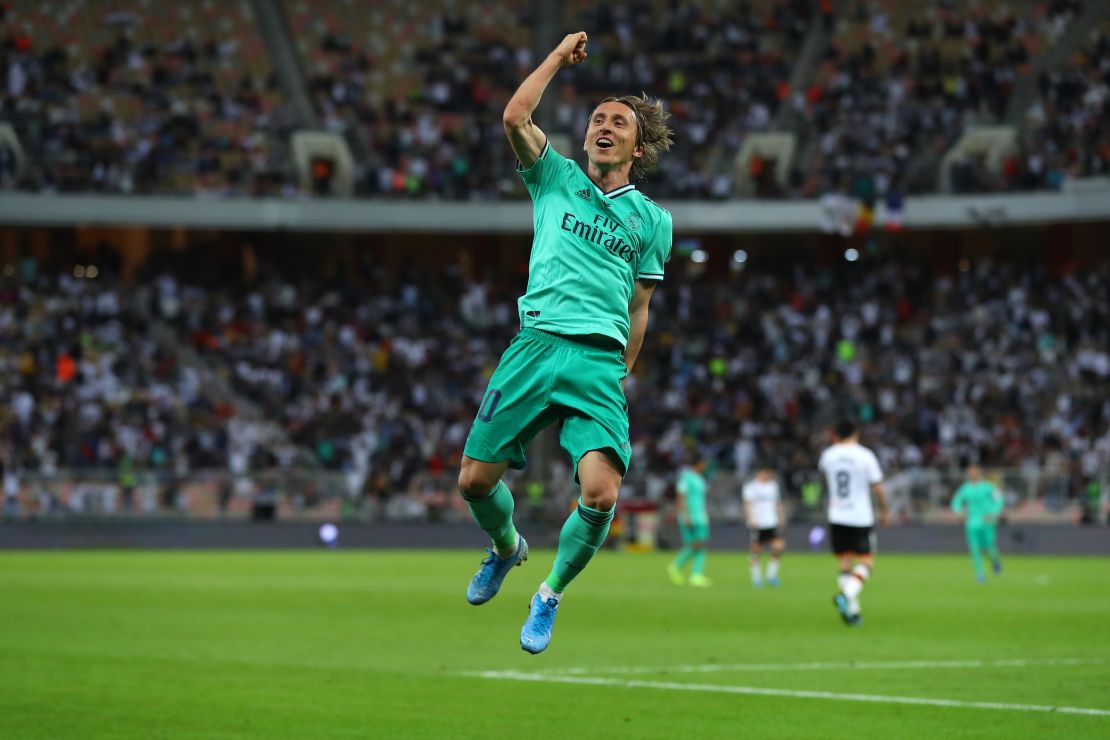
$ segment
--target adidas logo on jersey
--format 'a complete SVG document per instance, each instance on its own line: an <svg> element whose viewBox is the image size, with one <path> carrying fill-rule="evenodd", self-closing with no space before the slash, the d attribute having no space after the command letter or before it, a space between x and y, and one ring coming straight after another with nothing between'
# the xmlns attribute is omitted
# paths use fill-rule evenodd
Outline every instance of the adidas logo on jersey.
<svg viewBox="0 0 1110 740"><path fill-rule="evenodd" d="M583 189L575 192L576 195L581 198L587 201L591 201L591 197L590 193L588 189Z"/></svg>

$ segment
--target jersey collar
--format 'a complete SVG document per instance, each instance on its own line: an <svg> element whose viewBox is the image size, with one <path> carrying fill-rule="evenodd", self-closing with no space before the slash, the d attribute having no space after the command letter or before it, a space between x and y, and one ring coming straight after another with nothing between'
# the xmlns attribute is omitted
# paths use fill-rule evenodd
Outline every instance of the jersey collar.
<svg viewBox="0 0 1110 740"><path fill-rule="evenodd" d="M636 189L634 184L629 183L629 184L624 185L607 192L602 192L595 183L594 187L598 194L606 198L613 199L632 191Z"/></svg>

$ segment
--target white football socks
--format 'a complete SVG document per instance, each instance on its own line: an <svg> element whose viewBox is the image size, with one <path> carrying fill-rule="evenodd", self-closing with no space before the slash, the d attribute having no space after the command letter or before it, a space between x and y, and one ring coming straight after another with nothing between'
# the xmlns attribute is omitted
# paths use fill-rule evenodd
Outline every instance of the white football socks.
<svg viewBox="0 0 1110 740"><path fill-rule="evenodd" d="M863 588L864 582L870 577L870 568L862 562L855 566L850 574L841 574L839 581L841 592L848 598L850 614L858 614L860 608L858 598Z"/></svg>
<svg viewBox="0 0 1110 740"><path fill-rule="evenodd" d="M858 598L848 598L848 610L849 614L855 615L859 615L860 611L860 604Z"/></svg>

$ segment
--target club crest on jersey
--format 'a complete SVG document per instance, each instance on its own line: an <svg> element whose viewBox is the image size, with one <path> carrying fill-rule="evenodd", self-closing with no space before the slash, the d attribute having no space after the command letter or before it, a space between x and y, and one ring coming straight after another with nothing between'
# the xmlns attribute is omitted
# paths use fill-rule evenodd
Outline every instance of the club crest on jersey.
<svg viewBox="0 0 1110 740"><path fill-rule="evenodd" d="M625 219L625 223L630 230L637 231L641 224L641 219L635 214L629 214Z"/></svg>
<svg viewBox="0 0 1110 740"><path fill-rule="evenodd" d="M584 188L575 192L577 196L588 202L592 201L590 191Z"/></svg>

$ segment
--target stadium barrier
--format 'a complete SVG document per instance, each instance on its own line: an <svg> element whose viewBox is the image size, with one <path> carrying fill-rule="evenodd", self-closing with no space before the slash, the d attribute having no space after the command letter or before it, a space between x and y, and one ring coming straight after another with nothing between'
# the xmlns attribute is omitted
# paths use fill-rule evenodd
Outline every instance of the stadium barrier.
<svg viewBox="0 0 1110 740"><path fill-rule="evenodd" d="M32 520L75 521L101 519L135 520L324 522L329 521L452 523L470 522L470 514L455 490L455 471L417 474L403 491L368 491L366 472L276 469L239 475L219 470L193 471L183 475L143 472L124 479L114 470L66 470L55 474L23 473L4 501L4 518L9 521ZM1071 476L1035 468L986 469L985 477L997 485L1007 500L1003 518L1012 523L1065 525L1082 522L1106 524L1110 513L1110 475L1079 484ZM917 525L952 524L959 522L948 506L963 477L961 471L926 468L914 468L890 473L885 483L892 516L897 523ZM673 478L650 474L632 474L622 489L621 504L630 538L647 542L652 538L638 528L637 518L643 517L642 527L661 532L673 522ZM558 528L574 501L573 493L565 483L536 481L515 473L509 483L517 498L518 515L525 520ZM820 479L816 472L796 475L783 488L788 520L798 523L822 522L825 514ZM728 471L711 476L709 497L711 517L718 524L743 523L742 480Z"/></svg>
<svg viewBox="0 0 1110 740"><path fill-rule="evenodd" d="M475 203L362 200L340 198L260 199L158 196L132 197L85 194L36 194L5 192L0 201L0 224L31 226L146 226L154 228L180 228L316 232L496 234L531 235L533 227L531 206L524 202ZM984 195L907 197L898 227L908 229L1003 227L1033 224L1103 222L1110 220L1110 181L1104 178L1066 182L1060 192ZM663 201L680 233L717 234L791 233L818 234L826 229L827 216L821 201L732 200L727 202Z"/></svg>

